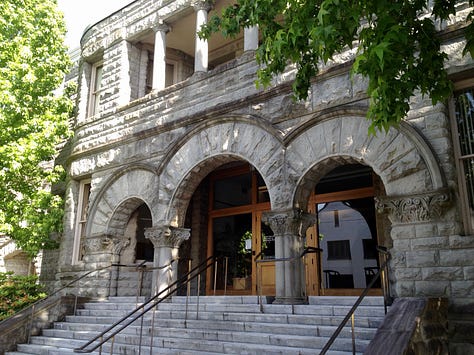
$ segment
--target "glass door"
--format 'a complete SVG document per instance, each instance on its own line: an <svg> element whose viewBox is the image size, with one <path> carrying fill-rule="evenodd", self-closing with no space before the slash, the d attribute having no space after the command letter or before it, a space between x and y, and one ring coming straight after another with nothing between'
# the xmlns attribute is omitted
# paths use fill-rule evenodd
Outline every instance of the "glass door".
<svg viewBox="0 0 474 355"><path fill-rule="evenodd" d="M372 197L359 198L321 202L317 204L318 230L321 246L323 250L321 263L322 269L322 283L325 290L335 294L351 294L353 289L364 289L378 270L378 261L376 248L377 242L375 216L374 202ZM376 285L380 289L380 284Z"/></svg>
<svg viewBox="0 0 474 355"><path fill-rule="evenodd" d="M225 291L236 293L232 291L250 292L252 271L251 259L252 237L252 214L250 213L232 215L217 217L212 219L212 238L214 254L218 260L214 275L216 291L222 292Z"/></svg>
<svg viewBox="0 0 474 355"><path fill-rule="evenodd" d="M256 279L257 275L254 260L256 255L262 251L262 245L266 254L274 253L274 242L270 240L273 234L261 225L261 212L270 208L268 192L263 180L256 170L247 164L243 164L216 171L210 176L209 213L207 251L207 256L215 255L219 262L207 272L206 279L207 294L249 294L256 293ZM266 280L268 280L267 272L265 272Z"/></svg>
<svg viewBox="0 0 474 355"><path fill-rule="evenodd" d="M374 184L374 174L371 168L360 164L350 164L335 168L319 181L309 199L309 211L317 215L317 225L308 229L306 237L306 246L320 248L321 252L317 254L310 254L305 257L306 273L306 289L308 295L357 295L366 287L378 270L379 265L378 254L376 248L378 244L377 227L374 198L375 191ZM369 294L381 294L379 282Z"/></svg>
<svg viewBox="0 0 474 355"><path fill-rule="evenodd" d="M253 263L252 267L253 271L253 283L252 288L255 294L259 293L262 295L275 295L275 262L271 260L275 259L275 238L273 232L270 227L262 223L262 211L258 211L255 215L255 235L259 237L254 239ZM262 262L257 262L258 260Z"/></svg>

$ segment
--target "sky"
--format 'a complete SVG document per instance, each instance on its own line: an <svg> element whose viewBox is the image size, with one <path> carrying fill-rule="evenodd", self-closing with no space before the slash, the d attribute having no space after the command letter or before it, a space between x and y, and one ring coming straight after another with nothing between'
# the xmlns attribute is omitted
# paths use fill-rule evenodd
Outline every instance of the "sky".
<svg viewBox="0 0 474 355"><path fill-rule="evenodd" d="M96 22L133 1L133 0L61 0L57 0L59 9L64 13L67 28L66 43L71 50L79 46L79 41L84 31L87 26Z"/></svg>

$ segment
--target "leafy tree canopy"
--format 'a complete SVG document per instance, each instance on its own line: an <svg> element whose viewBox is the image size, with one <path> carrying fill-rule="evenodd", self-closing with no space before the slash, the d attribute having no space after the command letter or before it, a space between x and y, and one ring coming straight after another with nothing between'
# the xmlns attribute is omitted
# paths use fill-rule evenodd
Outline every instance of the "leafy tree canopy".
<svg viewBox="0 0 474 355"><path fill-rule="evenodd" d="M50 238L50 233L60 230L63 210L62 199L48 192L49 186L57 181L62 174L61 170L46 163L52 159L56 152L56 146L68 135L68 118L71 107L71 101L55 92L61 84L70 64L64 42L65 27L62 14L58 12L55 0L1 0L0 5L0 232L11 236L22 249L32 255L36 254L39 249L50 247L54 244Z"/></svg>
<svg viewBox="0 0 474 355"><path fill-rule="evenodd" d="M262 65L258 73L257 84L268 85L274 75L283 72L288 62L296 63L297 73L292 89L299 100L307 97L311 78L318 74L318 64L327 62L337 54L354 47L356 51L351 74L360 74L368 78L368 95L370 99L368 118L372 120L371 133L378 129L387 129L404 118L409 109L409 98L417 91L430 96L434 104L447 98L451 92L451 85L443 65L448 56L440 50L440 42L435 24L448 19L456 13L456 0L409 0L397 1L375 0L314 0L310 1L288 0L237 0L236 4L225 9L220 16L212 16L207 25L202 28L200 35L208 39L213 32L221 31L225 36L236 36L243 28L258 25L263 40L257 51L257 59ZM474 55L474 27L471 21L472 12L467 19L470 23L465 30L467 40L466 51ZM472 5L474 0L462 2Z"/></svg>

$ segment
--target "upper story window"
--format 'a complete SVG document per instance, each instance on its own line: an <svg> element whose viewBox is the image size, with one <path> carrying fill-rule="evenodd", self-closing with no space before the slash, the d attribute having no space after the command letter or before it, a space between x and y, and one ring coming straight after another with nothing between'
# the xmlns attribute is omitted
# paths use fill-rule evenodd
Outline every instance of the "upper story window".
<svg viewBox="0 0 474 355"><path fill-rule="evenodd" d="M466 233L473 233L474 229L474 111L474 81L469 83L462 83L465 85L458 85L457 91L455 91L453 103L454 117L452 121L453 137L458 175L460 195L462 206L463 221Z"/></svg>
<svg viewBox="0 0 474 355"><path fill-rule="evenodd" d="M92 66L90 82L89 99L88 112L88 116L92 116L98 113L99 109L100 97L102 86L103 66L103 62L98 62Z"/></svg>
<svg viewBox="0 0 474 355"><path fill-rule="evenodd" d="M76 212L76 218L74 240L73 246L72 261L74 265L83 259L83 245L86 234L86 226L89 207L90 196L91 188L91 180L87 179L80 182L79 188L78 201Z"/></svg>

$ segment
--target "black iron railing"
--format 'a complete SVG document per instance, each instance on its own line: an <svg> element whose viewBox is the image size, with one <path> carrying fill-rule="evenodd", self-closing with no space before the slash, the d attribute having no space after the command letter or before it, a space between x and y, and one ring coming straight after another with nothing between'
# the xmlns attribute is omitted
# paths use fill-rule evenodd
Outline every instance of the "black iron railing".
<svg viewBox="0 0 474 355"><path fill-rule="evenodd" d="M138 353L141 354L142 344L144 316L153 310L151 323L150 344L150 354L152 354L154 330L155 314L156 307L161 303L167 300L181 289L185 287L189 288L190 282L196 278L198 281L198 295L201 275L208 269L214 265L215 256L210 256L205 260L177 280L142 304L113 324L79 348L73 350L78 353L89 353L94 351L99 348L99 354L101 354L103 345L110 341L110 353L113 353L113 349L115 336L138 320L141 321L140 325L139 346ZM186 306L187 309L187 301Z"/></svg>
<svg viewBox="0 0 474 355"><path fill-rule="evenodd" d="M355 320L354 315L356 310L370 290L380 278L384 300L384 305L385 315L387 312L387 307L392 304L392 299L390 295L390 291L388 277L388 263L390 259L390 255L385 247L378 246L377 249L380 256L381 264L378 271L372 278L370 282L358 298L354 304L325 345L319 355L325 355L326 353L339 335L342 330L346 325L349 319L351 319L351 325L352 347L353 354L356 354L356 349L354 327Z"/></svg>

